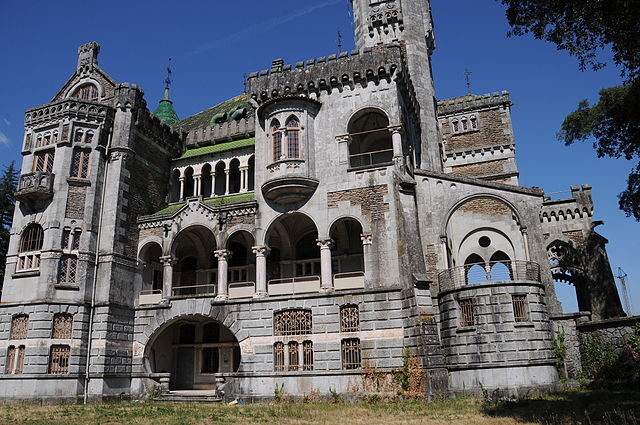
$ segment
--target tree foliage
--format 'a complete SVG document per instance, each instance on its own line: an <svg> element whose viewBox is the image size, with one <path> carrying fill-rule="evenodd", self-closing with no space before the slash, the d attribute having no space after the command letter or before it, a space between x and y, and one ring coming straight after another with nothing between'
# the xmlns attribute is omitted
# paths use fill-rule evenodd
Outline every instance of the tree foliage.
<svg viewBox="0 0 640 425"><path fill-rule="evenodd" d="M506 15L512 29L510 35L532 34L536 38L554 43L559 50L565 50L578 59L581 71L590 68L597 70L606 65L600 58L604 49L611 49L614 63L621 69L623 85L601 90L598 103L591 106L587 100L581 102L576 110L566 117L557 137L566 144L595 138L594 146L599 156L622 157L631 160L640 158L640 0L500 0L507 6ZM626 190L619 195L620 208L629 216L633 215L640 222L640 160L629 175Z"/></svg>
<svg viewBox="0 0 640 425"><path fill-rule="evenodd" d="M15 192L17 188L19 173L12 162L5 169L0 179L0 290L4 279L5 264L10 235L10 229L12 222L15 205Z"/></svg>

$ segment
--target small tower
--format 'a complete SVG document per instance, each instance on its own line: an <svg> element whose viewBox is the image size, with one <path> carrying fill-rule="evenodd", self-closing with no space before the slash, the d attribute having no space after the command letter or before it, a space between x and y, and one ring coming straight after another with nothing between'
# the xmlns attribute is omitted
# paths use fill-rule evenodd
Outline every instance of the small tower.
<svg viewBox="0 0 640 425"><path fill-rule="evenodd" d="M167 124L172 125L179 121L179 118L173 106L173 103L170 98L169 92L172 81L171 76L172 72L171 65L171 58L169 61L169 65L167 69L167 76L165 80L165 88L164 95L154 112L155 115Z"/></svg>

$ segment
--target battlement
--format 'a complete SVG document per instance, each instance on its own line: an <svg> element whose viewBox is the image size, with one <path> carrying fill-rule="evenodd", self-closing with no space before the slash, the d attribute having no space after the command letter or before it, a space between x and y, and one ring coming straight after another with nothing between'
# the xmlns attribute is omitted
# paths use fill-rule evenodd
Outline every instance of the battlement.
<svg viewBox="0 0 640 425"><path fill-rule="evenodd" d="M238 120L225 121L211 125L194 129L189 132L186 138L186 144L188 148L206 145L217 141L241 138L247 138L255 133L255 115L251 114L245 118Z"/></svg>
<svg viewBox="0 0 640 425"><path fill-rule="evenodd" d="M546 193L545 192L543 205L540 217L542 223L547 222L583 218L589 218L593 216L594 210L593 202L591 193L592 187L586 184L581 186L571 186L571 191ZM564 194L565 193L571 193L571 198L553 200L550 195Z"/></svg>
<svg viewBox="0 0 640 425"><path fill-rule="evenodd" d="M494 92L493 94L477 95L469 95L438 101L438 116L442 116L469 111L477 110L505 105L509 107L513 105L508 91L504 91L500 92Z"/></svg>
<svg viewBox="0 0 640 425"><path fill-rule="evenodd" d="M282 64L281 60L274 61L272 69L251 73L248 79L248 92L251 98L259 104L284 95L305 95L311 92L317 93L325 89L328 93L334 88L361 82L376 81L386 78L391 78L400 67L404 68L404 61L401 46L396 44L358 50L310 59L306 61L297 62L295 66Z"/></svg>
<svg viewBox="0 0 640 425"><path fill-rule="evenodd" d="M25 121L24 123L26 127L33 127L45 125L66 118L77 118L102 123L109 119L112 119L114 111L111 107L99 102L83 100L73 98L47 104L45 105L30 109L25 112Z"/></svg>

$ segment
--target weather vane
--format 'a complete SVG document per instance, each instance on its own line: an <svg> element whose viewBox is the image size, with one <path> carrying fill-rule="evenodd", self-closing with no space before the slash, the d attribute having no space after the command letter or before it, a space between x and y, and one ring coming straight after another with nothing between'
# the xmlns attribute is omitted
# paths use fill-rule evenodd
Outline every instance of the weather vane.
<svg viewBox="0 0 640 425"><path fill-rule="evenodd" d="M165 88L168 89L169 89L172 82L172 78L171 77L172 74L171 61L173 59L169 58L169 63L167 69L167 76L164 81L165 83Z"/></svg>
<svg viewBox="0 0 640 425"><path fill-rule="evenodd" d="M472 94L471 87L471 76L474 74L471 72L467 70L469 69L465 69L465 76L468 92L469 96L470 95Z"/></svg>

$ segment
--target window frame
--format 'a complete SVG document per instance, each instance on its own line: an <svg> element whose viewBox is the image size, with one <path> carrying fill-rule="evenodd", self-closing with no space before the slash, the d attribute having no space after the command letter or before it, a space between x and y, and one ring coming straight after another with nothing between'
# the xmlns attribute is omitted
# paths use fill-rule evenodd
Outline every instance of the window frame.
<svg viewBox="0 0 640 425"><path fill-rule="evenodd" d="M40 150L34 153L33 156L32 172L41 172L52 173L55 159L55 148L51 149L46 149Z"/></svg>
<svg viewBox="0 0 640 425"><path fill-rule="evenodd" d="M18 252L18 261L16 264L16 272L21 272L38 271L40 266L40 257L43 246L44 238L44 229L38 223L32 223L26 227L20 238Z"/></svg>

